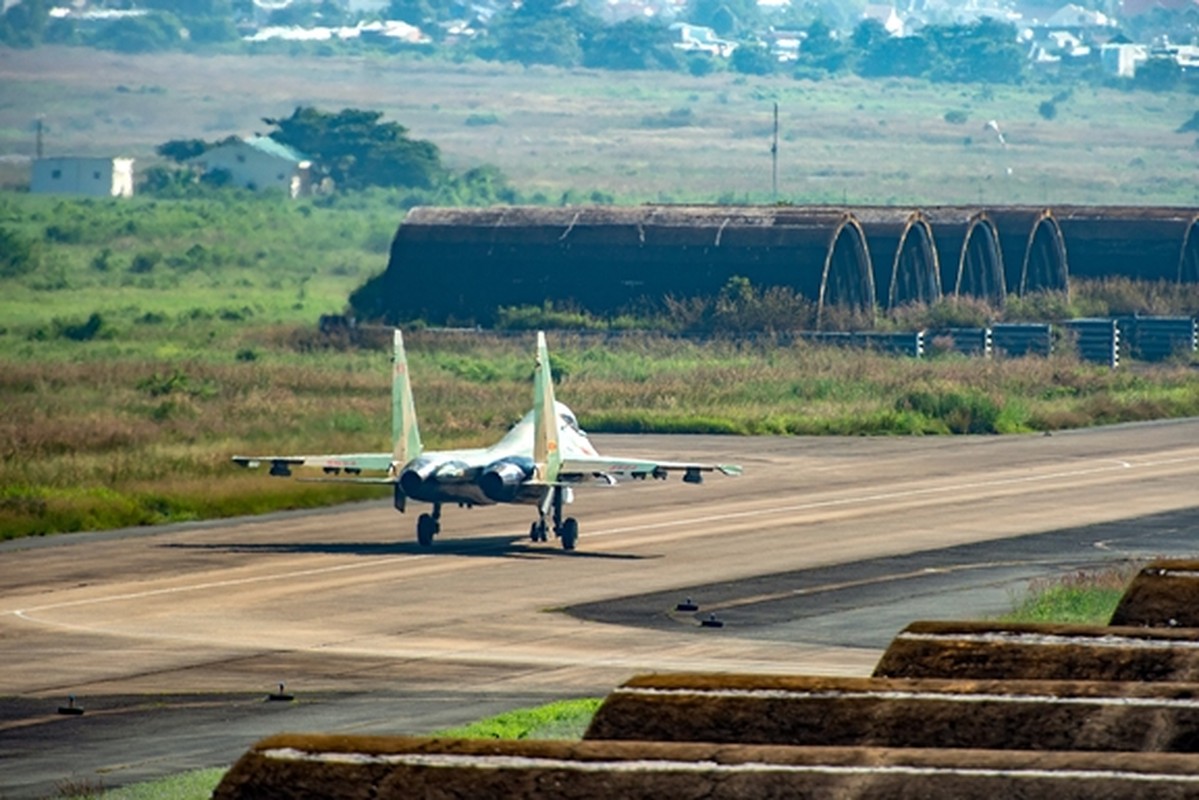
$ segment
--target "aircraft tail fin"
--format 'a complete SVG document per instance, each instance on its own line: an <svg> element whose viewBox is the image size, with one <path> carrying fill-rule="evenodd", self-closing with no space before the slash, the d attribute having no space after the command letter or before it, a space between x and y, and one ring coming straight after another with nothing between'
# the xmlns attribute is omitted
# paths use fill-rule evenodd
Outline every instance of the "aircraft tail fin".
<svg viewBox="0 0 1199 800"><path fill-rule="evenodd" d="M401 331L397 328L394 333L393 379L392 387L393 453L393 460L396 470L421 454L423 447L419 433L406 356Z"/></svg>
<svg viewBox="0 0 1199 800"><path fill-rule="evenodd" d="M537 335L537 358L534 379L534 459L537 479L550 484L557 480L561 462L558 417L554 393L550 360L544 332L539 331Z"/></svg>

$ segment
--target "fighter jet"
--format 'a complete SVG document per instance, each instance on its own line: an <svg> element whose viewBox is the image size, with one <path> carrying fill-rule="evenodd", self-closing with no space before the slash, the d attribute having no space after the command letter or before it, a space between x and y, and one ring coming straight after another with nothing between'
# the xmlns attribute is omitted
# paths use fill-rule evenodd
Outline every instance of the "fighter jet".
<svg viewBox="0 0 1199 800"><path fill-rule="evenodd" d="M622 479L666 479L670 472L682 472L684 483L701 484L706 471L732 476L741 474L740 466L599 455L568 406L555 400L545 333L538 332L533 387L533 408L491 447L457 450L425 451L421 442L401 330L395 330L392 387L392 452L283 456L233 456L233 462L252 469L269 462L271 476L291 477L293 468L322 469L326 480L392 485L395 509L404 513L409 499L431 504L431 513L421 513L415 527L419 544L428 548L440 532L442 507L447 504L465 507L510 503L536 506L538 514L528 533L534 542L546 542L551 529L565 550L575 549L580 531L576 518L563 516L563 505L573 502L573 487L589 484L614 486Z"/></svg>

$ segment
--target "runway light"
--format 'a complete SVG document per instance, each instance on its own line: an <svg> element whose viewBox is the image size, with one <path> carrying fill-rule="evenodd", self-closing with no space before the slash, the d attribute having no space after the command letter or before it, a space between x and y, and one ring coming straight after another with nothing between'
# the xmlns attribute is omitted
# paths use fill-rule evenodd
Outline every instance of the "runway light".
<svg viewBox="0 0 1199 800"><path fill-rule="evenodd" d="M715 613L711 613L708 618L701 621L701 626L711 628L720 628L724 627L724 622L718 619L717 618Z"/></svg>
<svg viewBox="0 0 1199 800"><path fill-rule="evenodd" d="M693 612L698 611L698 605L693 602L692 598L688 597L682 602L681 602L676 605L676 611L685 612Z"/></svg>
<svg viewBox="0 0 1199 800"><path fill-rule="evenodd" d="M285 693L285 682L279 682L278 687L278 692L269 694L267 699L268 701L287 702L294 700L294 696L290 694Z"/></svg>
<svg viewBox="0 0 1199 800"><path fill-rule="evenodd" d="M68 715L82 715L84 712L84 707L76 705L76 695L68 695L68 706L61 706L57 709L59 714Z"/></svg>

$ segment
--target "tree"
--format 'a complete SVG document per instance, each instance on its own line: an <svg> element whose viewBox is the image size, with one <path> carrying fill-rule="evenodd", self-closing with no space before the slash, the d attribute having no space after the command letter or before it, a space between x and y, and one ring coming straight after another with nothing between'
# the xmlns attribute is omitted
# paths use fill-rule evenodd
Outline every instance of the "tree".
<svg viewBox="0 0 1199 800"><path fill-rule="evenodd" d="M104 26L89 43L95 47L129 53L140 53L157 51L172 48L180 43L182 24L175 16L162 12L153 12L144 15L117 19Z"/></svg>
<svg viewBox="0 0 1199 800"><path fill-rule="evenodd" d="M1182 69L1174 58L1151 58L1138 67L1133 81L1136 86L1153 91L1167 91L1177 87L1182 78Z"/></svg>
<svg viewBox="0 0 1199 800"><path fill-rule="evenodd" d="M32 47L41 43L47 28L51 22L50 13L51 3L47 0L25 0L9 7L0 18L0 42L17 47Z"/></svg>
<svg viewBox="0 0 1199 800"><path fill-rule="evenodd" d="M964 82L1015 83L1022 79L1026 66L1025 54L1017 39L1017 32L1014 26L988 17L967 25L928 26L922 31L935 48L938 58L929 75L932 80Z"/></svg>
<svg viewBox="0 0 1199 800"><path fill-rule="evenodd" d="M339 189L359 189L368 186L398 186L424 188L432 187L446 177L438 149L431 141L408 139L406 128L394 122L381 123L382 112L348 109L332 114L309 107L297 107L289 118L263 120L278 129L269 135L277 141L295 148L315 161L320 171L333 180Z"/></svg>
<svg viewBox="0 0 1199 800"><path fill-rule="evenodd" d="M756 0L689 0L684 17L691 23L710 27L721 36L733 36L753 31L762 26L762 16Z"/></svg>
<svg viewBox="0 0 1199 800"><path fill-rule="evenodd" d="M0 277L7 278L19 276L36 270L40 263L40 251L36 243L25 238L13 231L0 226Z"/></svg>
<svg viewBox="0 0 1199 800"><path fill-rule="evenodd" d="M875 41L858 62L857 71L861 76L870 77L894 76L901 77L916 77L926 75L933 65L935 58L935 52L930 42L922 36L890 37Z"/></svg>
<svg viewBox="0 0 1199 800"><path fill-rule="evenodd" d="M744 74L761 75L767 75L774 72L777 62L765 45L758 43L747 43L739 44L730 57L730 67L736 72Z"/></svg>
<svg viewBox="0 0 1199 800"><path fill-rule="evenodd" d="M890 34L879 20L872 18L865 18L854 29L851 39L853 46L861 51L868 51L881 42L891 38Z"/></svg>
<svg viewBox="0 0 1199 800"><path fill-rule="evenodd" d="M526 26L514 21L501 25L496 33L495 57L501 60L516 61L525 65L542 64L566 67L582 64L583 54L579 32L566 18L551 18L533 21Z"/></svg>
<svg viewBox="0 0 1199 800"><path fill-rule="evenodd" d="M484 58L519 62L526 65L545 64L560 66L576 66L582 63L584 46L591 36L600 30L602 26L599 20L585 11L581 5L565 5L556 0L526 0L514 10L497 15L490 26L490 38L482 42L478 54Z"/></svg>
<svg viewBox="0 0 1199 800"><path fill-rule="evenodd" d="M809 73L833 73L841 71L847 67L848 53L843 43L836 38L833 31L823 19L818 18L809 25L806 32L806 37L801 44L796 64L797 75L805 75Z"/></svg>
<svg viewBox="0 0 1199 800"><path fill-rule="evenodd" d="M189 139L187 140L172 140L160 145L156 149L157 154L178 163L182 163L204 153L211 146L207 142L197 139Z"/></svg>
<svg viewBox="0 0 1199 800"><path fill-rule="evenodd" d="M662 25L637 18L631 18L601 30L591 37L584 50L583 64L589 67L624 70L664 69L673 70L680 68L680 58L668 40L666 31Z"/></svg>

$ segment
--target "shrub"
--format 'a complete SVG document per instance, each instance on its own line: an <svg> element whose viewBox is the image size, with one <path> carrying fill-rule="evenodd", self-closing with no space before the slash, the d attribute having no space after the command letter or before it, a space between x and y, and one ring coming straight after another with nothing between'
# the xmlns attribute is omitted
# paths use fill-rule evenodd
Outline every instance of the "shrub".
<svg viewBox="0 0 1199 800"><path fill-rule="evenodd" d="M40 264L40 250L35 243L20 236L16 233L0 226L0 278L8 278L15 277L35 271Z"/></svg>
<svg viewBox="0 0 1199 800"><path fill-rule="evenodd" d="M465 120L464 124L469 127L475 127L492 125L496 125L500 124L500 119L495 113L488 113L486 114L471 114Z"/></svg>
<svg viewBox="0 0 1199 800"><path fill-rule="evenodd" d="M104 325L103 319L99 313L92 313L84 322L71 322L63 320L54 320L54 325L58 336L74 341L88 341L98 337Z"/></svg>

